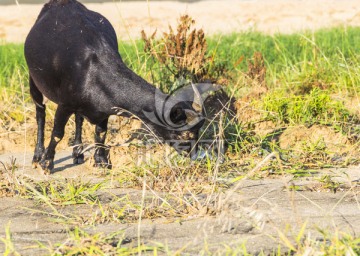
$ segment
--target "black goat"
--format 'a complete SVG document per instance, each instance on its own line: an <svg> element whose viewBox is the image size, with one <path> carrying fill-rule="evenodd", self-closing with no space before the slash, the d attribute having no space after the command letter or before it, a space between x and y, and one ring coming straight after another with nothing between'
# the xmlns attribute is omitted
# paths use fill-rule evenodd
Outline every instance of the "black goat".
<svg viewBox="0 0 360 256"><path fill-rule="evenodd" d="M75 113L76 130L75 135L75 145L81 145L81 130L84 117L96 125L95 136L95 141L98 146L104 143L107 130L108 119L110 115L119 114L118 110L125 110L138 117L160 137L165 140L180 140L181 142L172 145L179 151L185 150L190 153L190 141L198 141L198 132L203 123L202 112L202 107L195 111L194 102L199 94L195 87L191 101L187 100L182 101L176 100L174 96L166 95L137 75L124 64L118 52L118 44L115 32L108 20L98 13L89 10L83 5L75 0L50 0L41 11L25 42L25 56L29 70L30 93L36 105L36 118L38 127L37 142L33 159L34 168L39 164L44 171L49 172L53 169L53 162L56 146L64 135L64 128L70 116ZM54 125L49 146L44 149L45 97L58 104L55 116ZM111 167L108 154L104 147L99 147L95 152L95 164ZM83 162L82 146L76 146L73 152L74 164ZM160 113L158 106L166 102L173 102L170 108L162 107Z"/></svg>

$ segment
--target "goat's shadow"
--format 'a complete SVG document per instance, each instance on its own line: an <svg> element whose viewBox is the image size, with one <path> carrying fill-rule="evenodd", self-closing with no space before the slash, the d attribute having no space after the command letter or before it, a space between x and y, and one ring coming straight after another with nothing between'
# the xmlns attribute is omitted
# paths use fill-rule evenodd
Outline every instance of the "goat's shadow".
<svg viewBox="0 0 360 256"><path fill-rule="evenodd" d="M70 154L69 156L65 156L54 161L54 166L58 166L59 167L55 167L51 172L52 174L55 173L60 172L72 167L78 166L79 164L70 163L60 166L58 165L61 163L70 160L68 159L72 159L72 157Z"/></svg>
<svg viewBox="0 0 360 256"><path fill-rule="evenodd" d="M59 172L65 171L66 169L74 167L84 165L87 160L85 159L83 163L78 164L74 163L67 163L63 165L59 166L59 164L60 164L67 161L72 160L72 155L70 152L69 155L54 160L54 169L50 172L53 174ZM134 131L132 135L130 137L124 144L130 143L131 142L136 139L144 141L149 139L149 137L153 137L150 132L147 131L145 126L142 126L142 127ZM90 155L91 157L93 148L89 148L91 149L86 150L83 152L84 154L89 153L89 157ZM117 145L112 145L114 146L118 146L121 144L115 144Z"/></svg>

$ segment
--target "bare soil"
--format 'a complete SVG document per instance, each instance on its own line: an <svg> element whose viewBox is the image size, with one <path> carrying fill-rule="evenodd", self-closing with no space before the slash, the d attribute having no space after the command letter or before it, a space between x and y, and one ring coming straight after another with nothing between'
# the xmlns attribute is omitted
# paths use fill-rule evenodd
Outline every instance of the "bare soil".
<svg viewBox="0 0 360 256"><path fill-rule="evenodd" d="M118 1L107 3L86 3L87 7L104 15L113 25L120 40L131 40L140 37L140 32L143 28L149 35L157 28L159 36L163 31L167 31L168 25L174 26L181 14L188 14L196 20L197 26L203 28L206 35L217 33L226 33L240 31L255 30L271 34L279 32L284 33L298 32L307 29L314 30L325 27L340 26L360 26L360 7L357 0L331 1L326 0L308 1L270 0L248 1L229 1L202 1L189 3L169 1L136 1L132 2ZM24 42L25 38L35 21L38 14L42 8L42 4L24 4L19 0L19 5L13 5L1 6L0 15L0 39L10 42Z"/></svg>
<svg viewBox="0 0 360 256"><path fill-rule="evenodd" d="M279 144L282 149L288 149L301 150L304 146L318 143L321 141L327 149L332 152L339 152L341 155L341 150L345 149L351 144L346 136L339 132L335 132L333 128L325 126L319 125L315 125L308 127L302 125L296 126L286 129L279 139Z"/></svg>
<svg viewBox="0 0 360 256"><path fill-rule="evenodd" d="M278 230L287 234L290 238L296 236L304 223L308 221L307 230L312 237L320 237L318 229L324 229L330 232L340 231L349 233L355 236L360 236L360 167L322 171L321 174L327 173L332 175L336 181L342 182L343 187L334 193L321 187L315 177L290 181L291 176L268 180L242 180L228 201L223 202L228 192L219 196L214 205L219 211L214 215L202 214L181 219L165 219L145 220L135 222L95 224L84 229L91 234L101 232L108 234L117 231L123 231L127 241L135 246L140 238L141 243L150 245L159 242L167 246L172 251L184 248L183 252L195 254L204 249L207 243L210 252L225 248L224 244L238 246L245 242L248 252L257 253L263 250L268 253L276 249L280 240ZM47 255L47 251L33 246L38 241L46 245L65 242L67 238L67 231L77 225L56 223L46 214L52 211L46 205L38 205L34 201L13 197L0 198L0 237L5 237L5 227L9 222L16 250L25 255ZM93 168L86 164L76 166L72 165L71 151L60 151L56 156L56 163L55 174L46 177L39 171L31 169L32 152L8 153L0 155L0 161L5 163L9 161L11 157L16 157L18 164L18 174L27 176L36 180L81 178L96 182L101 180ZM70 212L79 216L89 214L89 205L58 207L59 212ZM129 194L136 199L141 200L142 194L141 190L114 188L110 190L113 195L124 195ZM297 191L288 190L289 186L294 186L298 187ZM4 245L0 242L0 253L4 252ZM150 191L145 192L149 195Z"/></svg>

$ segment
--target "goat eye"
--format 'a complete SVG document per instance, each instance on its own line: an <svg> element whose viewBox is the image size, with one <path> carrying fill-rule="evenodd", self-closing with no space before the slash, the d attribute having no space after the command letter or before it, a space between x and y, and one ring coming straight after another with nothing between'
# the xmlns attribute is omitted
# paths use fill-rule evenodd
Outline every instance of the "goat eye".
<svg viewBox="0 0 360 256"><path fill-rule="evenodd" d="M177 124L185 121L186 120L186 116L184 110L178 107L172 109L170 115L170 119L173 123Z"/></svg>

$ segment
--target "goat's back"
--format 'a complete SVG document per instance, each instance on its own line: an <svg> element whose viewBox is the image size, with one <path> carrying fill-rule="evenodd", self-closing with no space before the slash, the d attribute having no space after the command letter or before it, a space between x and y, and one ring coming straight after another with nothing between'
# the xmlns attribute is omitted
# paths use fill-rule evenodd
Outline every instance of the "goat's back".
<svg viewBox="0 0 360 256"><path fill-rule="evenodd" d="M91 72L101 72L101 63L109 63L121 60L119 55L116 35L113 28L107 19L98 13L89 10L80 3L75 0L51 0L49 3L45 4L26 39L25 46L25 55L29 70L31 76L39 90L47 97L58 104L70 98L73 93L85 90L84 86L85 80ZM105 61L99 60L99 56L106 59ZM69 97L60 97L60 95L66 95Z"/></svg>

